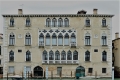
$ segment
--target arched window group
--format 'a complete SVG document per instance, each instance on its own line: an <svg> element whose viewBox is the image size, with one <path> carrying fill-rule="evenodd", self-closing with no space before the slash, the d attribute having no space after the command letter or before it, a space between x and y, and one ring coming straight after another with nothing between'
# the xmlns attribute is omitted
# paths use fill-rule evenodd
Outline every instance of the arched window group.
<svg viewBox="0 0 120 80"><path fill-rule="evenodd" d="M64 27L62 26L67 27L69 27L69 19L67 18L64 19L64 23L62 18L60 18L58 20L58 22L56 18L53 18L52 20L49 18L47 18L46 21L46 26L49 27ZM51 21L52 21L52 22L51 23Z"/></svg>
<svg viewBox="0 0 120 80"><path fill-rule="evenodd" d="M72 60L72 56L73 58L73 60L78 60L78 52L76 50L73 52L70 51L70 50L66 52L64 50L60 52L61 51L56 50L58 51L53 52L52 50L48 52L45 50L43 52L43 60L48 60L48 54L49 56L49 60ZM66 58L66 56L67 56L67 57ZM60 59L60 57L61 57L61 58Z"/></svg>
<svg viewBox="0 0 120 80"><path fill-rule="evenodd" d="M54 32L50 38L50 34L48 32L45 37L45 45L48 45L46 46L50 45L57 46L58 45L59 46L63 46L63 42L64 44L64 45L68 46L70 42L72 43L76 43L76 37L74 33L71 34L71 36L70 38L67 32L63 37L63 34L61 33L60 32L57 36ZM39 40L40 44L42 42L44 42L44 35L41 33L39 36ZM69 39L70 39L70 40L69 41ZM51 44L51 42L52 42L52 43Z"/></svg>
<svg viewBox="0 0 120 80"><path fill-rule="evenodd" d="M15 37L14 33L10 33L9 40L9 45L14 45L15 43Z"/></svg>

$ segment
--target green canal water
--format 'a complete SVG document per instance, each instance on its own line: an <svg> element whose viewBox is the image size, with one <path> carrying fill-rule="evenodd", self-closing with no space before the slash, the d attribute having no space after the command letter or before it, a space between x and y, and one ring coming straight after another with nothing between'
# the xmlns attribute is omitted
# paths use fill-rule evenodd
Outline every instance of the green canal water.
<svg viewBox="0 0 120 80"><path fill-rule="evenodd" d="M109 78L107 78L103 79L105 78L98 79L86 78L81 78L79 79L23 79L26 80L113 80ZM115 78L117 79L113 79L116 80L120 80L120 78ZM7 80L7 79L0 79L1 80ZM12 80L13 79L9 79L8 80Z"/></svg>

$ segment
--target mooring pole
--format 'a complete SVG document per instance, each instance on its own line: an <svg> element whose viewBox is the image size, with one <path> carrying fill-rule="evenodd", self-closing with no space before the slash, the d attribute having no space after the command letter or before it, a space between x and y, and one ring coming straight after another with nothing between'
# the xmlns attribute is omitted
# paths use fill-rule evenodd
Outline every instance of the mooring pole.
<svg viewBox="0 0 120 80"><path fill-rule="evenodd" d="M114 80L114 67L112 67L112 80Z"/></svg>

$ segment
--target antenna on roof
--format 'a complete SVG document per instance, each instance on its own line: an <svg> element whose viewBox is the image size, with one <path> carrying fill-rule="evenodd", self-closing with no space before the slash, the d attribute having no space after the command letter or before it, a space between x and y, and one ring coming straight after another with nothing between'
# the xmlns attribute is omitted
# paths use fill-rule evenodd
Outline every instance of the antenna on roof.
<svg viewBox="0 0 120 80"><path fill-rule="evenodd" d="M22 7L23 10L23 6L24 4L19 5Z"/></svg>

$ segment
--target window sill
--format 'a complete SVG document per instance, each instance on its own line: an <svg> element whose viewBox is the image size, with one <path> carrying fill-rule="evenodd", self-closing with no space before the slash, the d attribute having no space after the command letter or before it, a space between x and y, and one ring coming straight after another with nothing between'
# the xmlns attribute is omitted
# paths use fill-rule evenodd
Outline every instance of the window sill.
<svg viewBox="0 0 120 80"><path fill-rule="evenodd" d="M8 45L11 46L15 46L13 45Z"/></svg>
<svg viewBox="0 0 120 80"><path fill-rule="evenodd" d="M103 63L108 61L102 61Z"/></svg>
<svg viewBox="0 0 120 80"><path fill-rule="evenodd" d="M84 45L87 46L92 46L90 45Z"/></svg>
<svg viewBox="0 0 120 80"><path fill-rule="evenodd" d="M106 25L102 25L103 28L108 26Z"/></svg>
<svg viewBox="0 0 120 80"><path fill-rule="evenodd" d="M24 61L27 62L32 62L30 61Z"/></svg>
<svg viewBox="0 0 120 80"><path fill-rule="evenodd" d="M86 27L90 27L92 25L85 25Z"/></svg>
<svg viewBox="0 0 120 80"><path fill-rule="evenodd" d="M92 62L90 61L84 61L87 62Z"/></svg>
<svg viewBox="0 0 120 80"><path fill-rule="evenodd" d="M30 45L24 45L27 46L32 46Z"/></svg>
<svg viewBox="0 0 120 80"><path fill-rule="evenodd" d="M101 45L104 46L109 46L107 45Z"/></svg>
<svg viewBox="0 0 120 80"><path fill-rule="evenodd" d="M11 62L15 62L13 61L8 61Z"/></svg>

